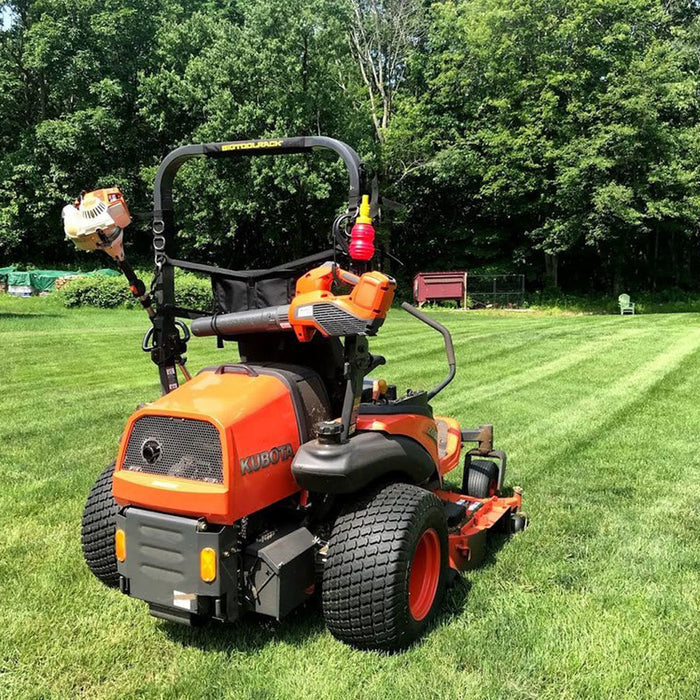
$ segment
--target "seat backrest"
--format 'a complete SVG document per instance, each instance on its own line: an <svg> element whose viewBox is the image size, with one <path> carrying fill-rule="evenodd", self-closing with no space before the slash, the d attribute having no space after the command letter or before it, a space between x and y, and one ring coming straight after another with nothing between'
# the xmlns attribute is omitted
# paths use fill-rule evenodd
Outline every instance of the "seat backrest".
<svg viewBox="0 0 700 700"><path fill-rule="evenodd" d="M266 333L253 333L237 336L238 347L241 360L247 364L292 365L306 367L320 375L329 398L332 418L341 415L345 390L343 346L339 338L325 337L317 333L310 342L300 343L292 332L274 334Z"/></svg>
<svg viewBox="0 0 700 700"><path fill-rule="evenodd" d="M619 305L623 307L626 307L630 305L630 296L627 294L621 294L618 298Z"/></svg>

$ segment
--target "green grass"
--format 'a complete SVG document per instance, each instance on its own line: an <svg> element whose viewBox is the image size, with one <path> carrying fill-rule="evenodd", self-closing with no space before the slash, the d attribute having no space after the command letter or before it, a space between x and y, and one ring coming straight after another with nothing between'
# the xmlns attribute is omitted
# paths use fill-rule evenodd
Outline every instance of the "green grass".
<svg viewBox="0 0 700 700"><path fill-rule="evenodd" d="M617 294L588 294L584 295L570 294L553 290L547 290L525 294L525 306L532 309L552 313L570 312L574 313L619 314ZM638 313L644 314L700 312L700 298L696 292L688 292L675 288L672 288L657 292L638 292L633 289L623 290L629 293Z"/></svg>
<svg viewBox="0 0 700 700"><path fill-rule="evenodd" d="M78 525L86 493L103 466L112 459L126 417L139 403L157 396L157 372L138 346L147 321L139 311L65 310L52 298L18 300L0 299L0 441L0 696L22 698L83 697L382 698L621 698L695 698L700 687L700 321L698 314L619 317L431 311L453 331L459 365L457 380L434 402L439 412L452 413L466 426L493 421L498 445L510 453L507 485L522 485L531 528L491 549L484 568L473 572L452 592L434 629L422 643L400 655L357 652L335 641L323 627L319 606L303 609L280 624L249 618L232 627L189 630L148 617L145 605L99 585L82 563ZM395 310L372 347L388 357L385 376L405 389L432 386L445 371L439 336ZM190 368L231 358L231 350L217 351L211 339L191 343Z"/></svg>

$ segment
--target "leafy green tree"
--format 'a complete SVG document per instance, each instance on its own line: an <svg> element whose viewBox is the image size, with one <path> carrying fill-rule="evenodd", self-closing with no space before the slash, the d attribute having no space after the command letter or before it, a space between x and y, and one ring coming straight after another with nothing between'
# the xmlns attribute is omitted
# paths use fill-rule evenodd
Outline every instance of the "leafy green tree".
<svg viewBox="0 0 700 700"><path fill-rule="evenodd" d="M25 258L61 258L60 206L88 186L117 183L133 197L144 125L134 118L139 72L149 68L149 45L160 4L154 0L137 0L97 2L90 0L43 0L39 2L18 2L5 5L6 27L0 34L0 110L4 118L0 137L0 249Z"/></svg>
<svg viewBox="0 0 700 700"><path fill-rule="evenodd" d="M250 3L135 0L101 3L90 0L27 0L6 5L9 22L0 35L0 109L4 117L0 132L0 251L20 259L58 259L71 254L61 243L59 208L83 189L114 183L123 188L135 210L147 210L157 162L170 150L182 143L324 133L344 138L371 156L374 145L371 123L347 37L348 5L344 2L277 0ZM331 159L300 156L283 159L257 159L232 163L189 163L178 178L182 250L222 264L260 265L310 251L327 241L331 222L347 184L341 165Z"/></svg>
<svg viewBox="0 0 700 700"><path fill-rule="evenodd" d="M191 142L321 133L347 140L382 174L384 192L408 205L403 223L392 228L393 249L407 265L404 275L426 267L526 271L530 280L544 274L568 287L696 286L700 205L698 118L700 27L697 2L676 0L255 0L16 0L0 5L0 251L3 261L59 262L76 255L62 240L59 209L82 189L114 184L123 187L135 211L147 211L158 161L173 147ZM176 180L181 253L225 265L262 266L323 247L346 184L342 165L327 156L301 156L187 163ZM133 244L136 254L148 255L147 224L143 222Z"/></svg>
<svg viewBox="0 0 700 700"><path fill-rule="evenodd" d="M415 59L413 90L400 104L388 156L403 187L415 201L420 193L431 194L430 219L416 215L416 230L429 231L429 219L448 240L441 243L437 235L432 245L475 250L483 262L486 248L508 268L533 259L528 246L567 260L568 275L575 280L588 249L596 262L582 270L588 283L592 271L600 284L620 285L624 279L654 278L659 264L659 239L692 235L699 215L698 158L695 135L698 115L696 45L691 39L696 12L686 12L680 21L659 2L644 0L567 0L555 3L544 0L479 0L463 2L447 1L433 5L427 49ZM681 282L681 269L670 272L674 281ZM677 256L682 248L678 239L671 245Z"/></svg>
<svg viewBox="0 0 700 700"><path fill-rule="evenodd" d="M382 142L389 127L395 95L399 94L407 75L410 57L421 44L426 28L424 0L350 0L351 7L349 37L352 53L367 91L372 119L378 141Z"/></svg>
<svg viewBox="0 0 700 700"><path fill-rule="evenodd" d="M361 115L354 86L355 75L345 35L346 9L343 3L270 0L264 3L245 4L233 15L197 12L180 24L161 27L156 48L162 69L140 81L140 111L153 130L163 135L163 151L180 143L303 134L331 134L371 152L372 134L367 114ZM334 215L347 190L347 179L340 163L314 155L211 162L199 161L186 164L177 180L184 243L210 259L229 264L262 265L308 252L326 244ZM152 182L153 166L142 169L144 181Z"/></svg>

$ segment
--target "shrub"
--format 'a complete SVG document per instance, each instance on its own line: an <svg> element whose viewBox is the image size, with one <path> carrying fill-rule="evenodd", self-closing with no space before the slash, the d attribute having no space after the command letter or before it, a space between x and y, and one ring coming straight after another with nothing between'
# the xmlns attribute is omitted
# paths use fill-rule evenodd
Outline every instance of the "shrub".
<svg viewBox="0 0 700 700"><path fill-rule="evenodd" d="M132 296L125 278L96 275L92 277L79 277L68 281L64 287L56 293L66 307L92 306L102 308L113 308L138 305ZM176 297L178 305L189 308L208 310L212 308L212 297L210 281L192 274L178 271L176 275ZM148 284L152 276L151 273L139 272L139 276Z"/></svg>
<svg viewBox="0 0 700 700"><path fill-rule="evenodd" d="M203 310L208 311L212 309L213 301L210 278L203 278L191 273L180 272L176 274L176 297L178 305L187 308Z"/></svg>
<svg viewBox="0 0 700 700"><path fill-rule="evenodd" d="M64 287L56 292L66 307L91 306L102 308L114 308L132 303L132 297L125 278L121 277L110 277L102 275L96 275L92 277L78 277L67 282Z"/></svg>

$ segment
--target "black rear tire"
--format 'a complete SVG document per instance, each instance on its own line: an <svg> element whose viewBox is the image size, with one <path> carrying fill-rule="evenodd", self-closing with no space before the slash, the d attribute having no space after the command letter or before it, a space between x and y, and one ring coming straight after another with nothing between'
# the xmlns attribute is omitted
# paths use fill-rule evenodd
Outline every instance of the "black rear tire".
<svg viewBox="0 0 700 700"><path fill-rule="evenodd" d="M119 579L115 549L115 519L118 511L118 507L112 495L112 479L115 465L113 463L104 469L90 491L83 513L81 528L81 541L84 557L88 567L95 576L106 585L110 587L118 587Z"/></svg>
<svg viewBox="0 0 700 700"><path fill-rule="evenodd" d="M467 478L467 496L481 499L488 498L497 493L498 477L498 467L494 462L486 460L471 460L469 467Z"/></svg>
<svg viewBox="0 0 700 700"><path fill-rule="evenodd" d="M329 553L324 569L322 592L323 613L328 628L337 639L359 648L393 651L404 648L420 637L430 625L443 599L448 569L448 537L446 520L441 502L433 493L412 484L393 484L360 498L343 510L335 522L329 543ZM418 552L424 550L427 542L433 566L426 566L434 575L421 609L416 605L420 595L409 596L413 565L419 558ZM414 610L418 610L419 620L414 615Z"/></svg>

